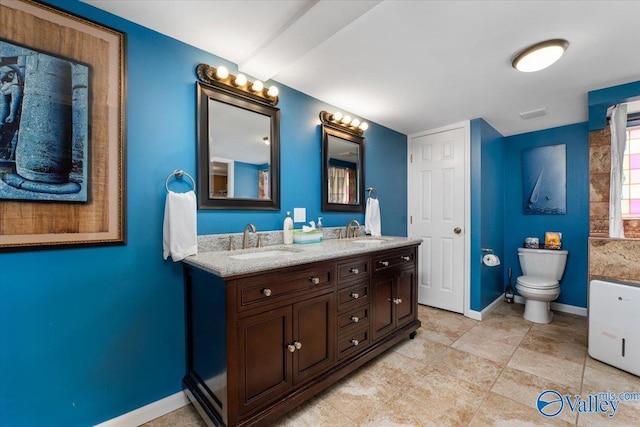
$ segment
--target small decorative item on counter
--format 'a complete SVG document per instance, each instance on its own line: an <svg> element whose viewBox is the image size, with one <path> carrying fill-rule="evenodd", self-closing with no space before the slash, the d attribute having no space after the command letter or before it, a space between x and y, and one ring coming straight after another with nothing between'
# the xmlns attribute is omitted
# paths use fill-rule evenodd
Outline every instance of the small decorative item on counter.
<svg viewBox="0 0 640 427"><path fill-rule="evenodd" d="M539 247L539 239L536 237L528 237L525 239L524 246L526 248L533 248L538 249Z"/></svg>
<svg viewBox="0 0 640 427"><path fill-rule="evenodd" d="M561 249L562 245L561 243L562 233L558 232L546 232L545 235L545 249L557 249L557 250Z"/></svg>
<svg viewBox="0 0 640 427"><path fill-rule="evenodd" d="M314 221L310 221L308 226L303 226L301 230L293 230L293 239L294 243L317 243L322 241L323 237L323 233L321 229L317 229Z"/></svg>
<svg viewBox="0 0 640 427"><path fill-rule="evenodd" d="M316 228L318 229L322 229L323 227L322 221L322 217L318 217L318 220Z"/></svg>

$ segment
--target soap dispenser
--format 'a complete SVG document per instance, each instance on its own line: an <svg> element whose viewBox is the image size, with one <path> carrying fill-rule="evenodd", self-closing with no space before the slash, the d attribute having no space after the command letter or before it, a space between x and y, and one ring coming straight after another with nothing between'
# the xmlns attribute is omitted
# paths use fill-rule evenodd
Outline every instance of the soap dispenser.
<svg viewBox="0 0 640 427"><path fill-rule="evenodd" d="M284 244L292 244L293 242L293 227L294 229L293 221L292 219L289 211L287 211L287 214L284 220L283 227L283 238Z"/></svg>
<svg viewBox="0 0 640 427"><path fill-rule="evenodd" d="M318 221L316 225L317 230L318 229L322 229L323 227L322 221L322 217L318 217Z"/></svg>

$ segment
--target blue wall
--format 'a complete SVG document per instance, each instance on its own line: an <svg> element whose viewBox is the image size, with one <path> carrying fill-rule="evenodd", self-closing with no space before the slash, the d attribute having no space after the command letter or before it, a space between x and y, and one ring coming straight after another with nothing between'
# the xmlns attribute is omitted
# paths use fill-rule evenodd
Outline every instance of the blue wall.
<svg viewBox="0 0 640 427"><path fill-rule="evenodd" d="M606 123L607 109L611 106L617 104L637 100L640 96L640 81L633 82L612 87L591 91L588 94L589 116L589 131L604 129Z"/></svg>
<svg viewBox="0 0 640 427"><path fill-rule="evenodd" d="M589 169L588 122L571 125L508 137L504 138L504 177L505 183L504 230L505 272L508 267L513 267L514 283L516 277L522 274L517 255L517 248L522 246L525 238L529 236L538 237L543 241L545 231L562 231L563 248L569 251L566 269L561 284L561 295L555 302L586 308L587 296L589 213ZM567 172L567 215L523 215L522 210L522 151L525 149L558 144L566 144Z"/></svg>
<svg viewBox="0 0 640 427"><path fill-rule="evenodd" d="M480 119L471 120L471 255L470 275L471 287L470 302L472 310L480 311L501 295L504 290L503 274L504 264L496 267L488 267L481 263L483 254L480 248L491 248L500 259L504 260L504 190L504 137L484 120Z"/></svg>
<svg viewBox="0 0 640 427"><path fill-rule="evenodd" d="M162 260L161 233L165 195L164 182L168 174L179 167L196 177L196 149L195 66L199 63L225 65L235 74L234 64L74 0L53 0L53 4L127 33L127 222L128 242L127 246L0 253L0 426L85 426L99 423L180 391L185 366L182 273L181 264ZM281 229L285 211L306 206L308 221L322 215L325 226L343 226L354 217L362 222L364 214L320 213L320 132L318 115L321 110L336 111L334 107L280 84L282 192L280 212L242 211L199 211L198 234L239 232L251 221L260 230ZM406 235L406 136L371 122L366 136L366 186L377 186L381 204L383 234ZM180 183L172 182L173 190L182 191Z"/></svg>

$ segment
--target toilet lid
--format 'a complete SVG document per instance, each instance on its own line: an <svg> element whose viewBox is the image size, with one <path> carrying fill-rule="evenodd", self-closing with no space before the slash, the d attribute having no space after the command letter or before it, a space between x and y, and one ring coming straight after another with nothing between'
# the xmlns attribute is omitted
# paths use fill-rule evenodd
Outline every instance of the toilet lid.
<svg viewBox="0 0 640 427"><path fill-rule="evenodd" d="M546 289L553 288L558 286L558 281L544 278L536 276L528 276L526 275L518 277L517 282L523 286L538 289Z"/></svg>

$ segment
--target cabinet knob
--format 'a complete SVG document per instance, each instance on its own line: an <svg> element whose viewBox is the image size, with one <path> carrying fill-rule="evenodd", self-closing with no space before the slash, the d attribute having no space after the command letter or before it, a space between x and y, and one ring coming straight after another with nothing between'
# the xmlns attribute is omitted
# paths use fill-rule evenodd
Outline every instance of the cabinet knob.
<svg viewBox="0 0 640 427"><path fill-rule="evenodd" d="M303 343L295 341L297 342L294 342L294 346L297 350L301 349L302 345L302 344Z"/></svg>
<svg viewBox="0 0 640 427"><path fill-rule="evenodd" d="M355 346L359 345L359 341L355 339L353 339L352 338L351 343Z"/></svg>
<svg viewBox="0 0 640 427"><path fill-rule="evenodd" d="M310 282L311 282L315 285L319 284L320 282L320 281L319 277L311 277L309 278Z"/></svg>
<svg viewBox="0 0 640 427"><path fill-rule="evenodd" d="M266 288L265 287L262 291L263 294L268 297L271 296L272 293L271 289Z"/></svg>
<svg viewBox="0 0 640 427"><path fill-rule="evenodd" d="M350 295L353 299L357 299L359 298L359 294L354 292L353 291Z"/></svg>
<svg viewBox="0 0 640 427"><path fill-rule="evenodd" d="M387 261L379 261L380 265L384 266L385 267L389 266L389 262Z"/></svg>
<svg viewBox="0 0 640 427"><path fill-rule="evenodd" d="M402 256L401 258L405 261L410 261L411 259L411 257L409 256Z"/></svg>
<svg viewBox="0 0 640 427"><path fill-rule="evenodd" d="M355 316L351 316L350 319L353 321L351 322L358 323L359 321L359 317Z"/></svg>
<svg viewBox="0 0 640 427"><path fill-rule="evenodd" d="M394 298L393 301L396 305L403 303L401 302L403 301L399 298Z"/></svg>
<svg viewBox="0 0 640 427"><path fill-rule="evenodd" d="M295 345L291 344L290 343L287 347L288 351L292 353L295 352L296 348Z"/></svg>
<svg viewBox="0 0 640 427"><path fill-rule="evenodd" d="M359 274L359 269L355 268L351 268L350 271L351 273L355 274Z"/></svg>

